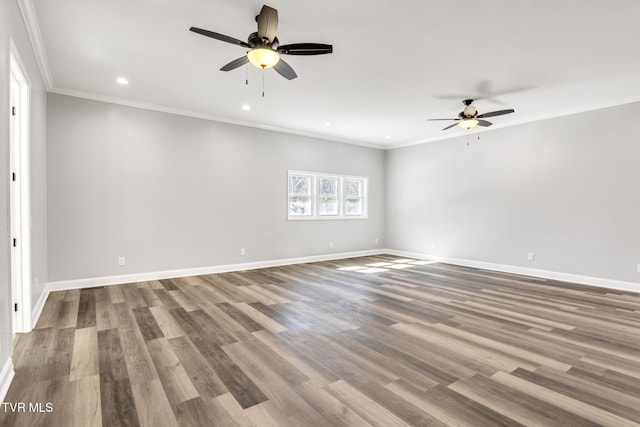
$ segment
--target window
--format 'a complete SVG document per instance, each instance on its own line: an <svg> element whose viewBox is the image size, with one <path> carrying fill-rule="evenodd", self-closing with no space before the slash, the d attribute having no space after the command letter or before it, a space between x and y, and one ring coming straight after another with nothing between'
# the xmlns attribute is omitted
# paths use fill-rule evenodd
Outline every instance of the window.
<svg viewBox="0 0 640 427"><path fill-rule="evenodd" d="M303 217L312 216L314 212L313 205L313 175L297 174L289 174L289 216Z"/></svg>
<svg viewBox="0 0 640 427"><path fill-rule="evenodd" d="M345 204L344 202L346 216L362 216L364 211L363 204L363 194L364 180L361 178L345 178Z"/></svg>
<svg viewBox="0 0 640 427"><path fill-rule="evenodd" d="M340 181L338 177L319 176L318 207L318 214L322 216L335 216L339 215L339 191Z"/></svg>
<svg viewBox="0 0 640 427"><path fill-rule="evenodd" d="M338 175L322 173L298 171L288 171L288 219L348 219L367 218L367 192L368 178L364 177Z"/></svg>

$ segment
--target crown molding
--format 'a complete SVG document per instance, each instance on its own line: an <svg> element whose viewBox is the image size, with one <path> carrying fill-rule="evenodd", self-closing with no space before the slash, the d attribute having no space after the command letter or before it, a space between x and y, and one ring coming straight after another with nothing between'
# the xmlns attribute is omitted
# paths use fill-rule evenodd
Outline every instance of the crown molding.
<svg viewBox="0 0 640 427"><path fill-rule="evenodd" d="M54 83L41 34L36 12L32 0L17 0L23 19L34 53L38 67L46 88L49 92L54 86Z"/></svg>
<svg viewBox="0 0 640 427"><path fill-rule="evenodd" d="M383 150L386 148L379 145L350 140L345 138L337 138L317 133L301 131L282 127L265 125L246 121L231 119L220 116L182 109L175 108L164 105L136 101L128 99L108 96L65 88L53 87L47 91L51 93L108 103L149 110L201 119L240 126L260 129L305 137L347 144L356 145Z"/></svg>
<svg viewBox="0 0 640 427"><path fill-rule="evenodd" d="M544 114L534 115L525 119L520 119L513 121L508 124L495 124L490 128L474 128L473 135L485 133L516 126L552 119L584 113L597 110L615 107L640 102L640 98L636 95L632 95L626 97L618 98L597 103L579 106L551 114ZM464 138L468 136L468 130L462 133L445 135L408 142L402 142L386 145L384 149L389 150L451 139L460 138Z"/></svg>

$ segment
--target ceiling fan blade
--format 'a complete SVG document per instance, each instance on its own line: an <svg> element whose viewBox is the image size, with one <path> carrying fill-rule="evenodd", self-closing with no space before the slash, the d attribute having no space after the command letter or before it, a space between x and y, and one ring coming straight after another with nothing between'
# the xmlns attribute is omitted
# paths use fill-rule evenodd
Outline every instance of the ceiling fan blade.
<svg viewBox="0 0 640 427"><path fill-rule="evenodd" d="M277 64L273 67L275 71L277 71L280 75L289 80L296 79L297 75L291 66L281 58L280 59Z"/></svg>
<svg viewBox="0 0 640 427"><path fill-rule="evenodd" d="M491 126L492 124L491 122L484 120L478 120L478 126L487 127Z"/></svg>
<svg viewBox="0 0 640 427"><path fill-rule="evenodd" d="M195 27L190 27L190 31L212 38L229 43L239 45L244 47L251 48L251 46L247 43L238 39L228 36L207 30Z"/></svg>
<svg viewBox="0 0 640 427"><path fill-rule="evenodd" d="M224 71L229 71L235 69L248 63L249 61L247 56L246 55L232 61L224 66L219 70Z"/></svg>
<svg viewBox="0 0 640 427"><path fill-rule="evenodd" d="M310 55L329 54L333 52L333 46L328 44L310 43L294 43L296 44L283 45L278 47L278 52L282 54L299 55Z"/></svg>
<svg viewBox="0 0 640 427"><path fill-rule="evenodd" d="M444 121L455 120L457 121L461 119L457 118L450 118L452 119L446 118L439 118L437 119L426 119L429 121Z"/></svg>
<svg viewBox="0 0 640 427"><path fill-rule="evenodd" d="M447 130L454 127L458 125L458 123L455 123L442 129L443 131L446 130Z"/></svg>
<svg viewBox="0 0 640 427"><path fill-rule="evenodd" d="M476 118L484 118L498 116L512 113L516 110L512 109L506 109L508 110L503 110L495 111L478 115L477 114Z"/></svg>
<svg viewBox="0 0 640 427"><path fill-rule="evenodd" d="M257 18L258 30L258 35L262 38L268 39L270 43L273 41L276 35L278 24L278 14L277 10L265 5L263 5L260 13Z"/></svg>

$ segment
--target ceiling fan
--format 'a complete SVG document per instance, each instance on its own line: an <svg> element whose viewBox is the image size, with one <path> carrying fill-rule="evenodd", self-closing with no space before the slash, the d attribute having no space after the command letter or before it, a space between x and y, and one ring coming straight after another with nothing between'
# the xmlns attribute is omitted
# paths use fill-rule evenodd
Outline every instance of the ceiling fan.
<svg viewBox="0 0 640 427"><path fill-rule="evenodd" d="M439 120L453 120L457 122L441 130L447 130L457 125L468 130L476 126L488 127L492 125L492 123L486 120L482 120L485 118L498 116L508 114L515 112L515 109L508 109L479 114L474 106L472 105L473 99L467 99L462 102L465 106L463 111L459 113L458 118L448 119L429 119L430 121Z"/></svg>
<svg viewBox="0 0 640 427"><path fill-rule="evenodd" d="M220 71L230 71L250 62L256 66L264 69L273 67L280 75L289 80L295 79L297 75L291 66L279 56L283 54L296 55L315 55L332 53L332 45L313 43L299 43L284 45L280 45L276 35L278 24L278 11L264 4L260 12L256 17L257 31L249 35L247 42L228 36L196 27L191 27L190 31L225 42L238 45L250 49L245 56L236 59L222 67Z"/></svg>

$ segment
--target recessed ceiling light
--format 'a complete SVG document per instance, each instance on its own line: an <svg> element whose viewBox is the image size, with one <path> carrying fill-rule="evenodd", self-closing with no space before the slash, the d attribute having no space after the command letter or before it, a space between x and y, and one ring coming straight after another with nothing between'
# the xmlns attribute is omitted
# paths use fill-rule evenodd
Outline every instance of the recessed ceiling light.
<svg viewBox="0 0 640 427"><path fill-rule="evenodd" d="M323 124L325 125L324 126L328 127L332 126L332 123L331 122L327 122Z"/></svg>
<svg viewBox="0 0 640 427"><path fill-rule="evenodd" d="M128 83L129 83L127 79L123 77L121 77L117 79L116 82L121 85L128 85Z"/></svg>
<svg viewBox="0 0 640 427"><path fill-rule="evenodd" d="M391 139L391 136L389 135L387 135L383 138L387 139Z"/></svg>
<svg viewBox="0 0 640 427"><path fill-rule="evenodd" d="M241 106L242 110L248 111L252 108L249 105L245 104Z"/></svg>

